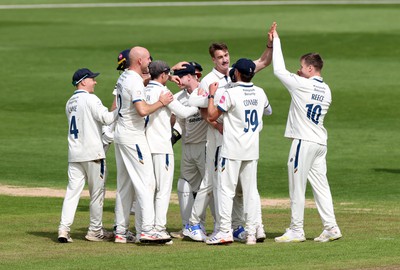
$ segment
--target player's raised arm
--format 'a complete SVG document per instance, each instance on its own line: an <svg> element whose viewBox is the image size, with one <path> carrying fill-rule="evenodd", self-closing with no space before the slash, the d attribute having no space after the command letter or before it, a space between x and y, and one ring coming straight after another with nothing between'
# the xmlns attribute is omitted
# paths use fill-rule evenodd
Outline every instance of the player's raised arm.
<svg viewBox="0 0 400 270"><path fill-rule="evenodd" d="M266 47L259 59L253 61L256 65L255 73L263 69L271 64L272 60L272 59L273 39L272 34L276 27L276 23L274 22L273 22L267 35L267 40Z"/></svg>

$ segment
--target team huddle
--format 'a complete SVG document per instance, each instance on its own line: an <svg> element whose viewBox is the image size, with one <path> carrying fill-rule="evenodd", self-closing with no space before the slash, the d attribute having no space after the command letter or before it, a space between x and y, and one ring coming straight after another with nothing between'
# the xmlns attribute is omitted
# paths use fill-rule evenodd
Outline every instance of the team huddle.
<svg viewBox="0 0 400 270"><path fill-rule="evenodd" d="M331 93L320 74L323 64L322 58L316 53L305 54L300 59L300 68L295 75L286 70L279 37L274 22L268 33L267 46L258 60L240 58L231 67L228 46L223 43L212 43L208 49L215 68L201 80L203 68L197 62L180 62L171 68L166 62L152 59L148 50L138 46L121 52L118 58L118 68L121 72L114 89L115 100L110 112L93 92L98 74L84 68L74 72L72 84L77 88L65 106L68 123L68 173L69 181L63 205L57 239L62 243L73 242L70 232L81 193L87 180L90 194L90 224L85 238L90 241L114 241L118 243L145 243L172 244L172 238L187 238L210 245L231 243L237 241L253 245L266 239L262 216L260 196L257 187L257 170L259 155L259 135L263 127L263 116L272 115L272 107L263 89L254 85L251 80L258 72L272 63L275 75L289 91L292 100L289 111L285 135L292 143L288 159L289 192L291 203L291 224L283 235L275 238L275 242L302 242L306 240L303 228L306 184L309 180L323 225L323 232L313 241L324 242L336 240L342 236L334 214L332 198L326 174L327 132L322 123L331 103ZM107 151L113 141L117 168L117 184L114 227L113 233L103 228L102 220L107 172L105 159ZM177 232L167 232L167 216L173 181L175 163L172 144L181 139L182 150L177 188L182 224L182 229ZM209 206L214 224L212 233L206 231L206 211ZM174 95L165 87L168 81L176 83L181 90ZM129 230L131 212L135 214L135 233Z"/></svg>

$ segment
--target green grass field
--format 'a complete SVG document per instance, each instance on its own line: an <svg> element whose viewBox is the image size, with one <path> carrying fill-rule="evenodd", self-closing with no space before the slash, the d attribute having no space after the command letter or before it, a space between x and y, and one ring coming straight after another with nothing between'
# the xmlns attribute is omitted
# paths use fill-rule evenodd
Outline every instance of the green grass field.
<svg viewBox="0 0 400 270"><path fill-rule="evenodd" d="M328 175L335 204L336 215L344 236L340 241L320 245L310 240L321 232L321 222L315 209L306 209L305 231L308 241L300 244L281 245L273 242L273 237L281 234L289 223L290 210L283 208L264 208L264 218L268 240L264 243L251 248L237 242L227 247L211 247L201 244L178 240L171 246L155 246L117 245L113 243L90 243L83 240L88 222L88 200L82 198L72 230L73 245L61 245L56 242L62 199L0 196L0 269L63 269L152 268L181 269L185 268L246 269L400 269L400 251L398 227L400 220L400 174L398 141L400 132L398 107L400 96L398 78L400 51L400 5L315 5L166 7L32 9L0 9L0 121L2 125L0 136L0 184L34 187L66 188L67 152L65 104L74 89L71 83L72 74L77 68L86 67L100 73L96 93L106 106L110 106L113 98L111 93L117 78L116 59L121 50L137 45L147 47L155 59L166 60L171 66L182 59L200 62L207 73L213 67L207 49L212 41L223 41L228 44L232 62L242 57L257 59L265 47L267 29L273 21L277 21L287 67L292 71L298 70L298 56L311 51L320 52L326 61L322 76L332 89L333 103L325 122L329 134ZM273 109L273 116L266 118L261 137L261 155L259 163L259 191L264 198L288 198L286 161L290 143L283 137L290 97L268 66L255 77L254 82L265 89ZM107 188L116 188L116 170L113 150L107 154L110 173ZM178 206L172 203L169 214L169 230L178 230L180 221ZM71 3L79 1L34 0L30 1L0 0L0 6L8 4ZM112 227L114 200L106 200L104 223L108 229ZM180 144L176 148L176 173L179 172ZM91 2L128 2L124 1L86 1ZM309 189L306 198L313 198ZM171 90L176 91L176 86L170 84Z"/></svg>

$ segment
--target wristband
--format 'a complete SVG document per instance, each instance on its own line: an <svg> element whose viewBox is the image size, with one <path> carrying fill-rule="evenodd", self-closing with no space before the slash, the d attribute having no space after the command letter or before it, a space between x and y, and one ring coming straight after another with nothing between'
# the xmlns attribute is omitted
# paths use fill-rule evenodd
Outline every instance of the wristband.
<svg viewBox="0 0 400 270"><path fill-rule="evenodd" d="M270 47L267 43L267 48L273 48L272 44Z"/></svg>
<svg viewBox="0 0 400 270"><path fill-rule="evenodd" d="M208 95L208 99L214 98L214 95Z"/></svg>

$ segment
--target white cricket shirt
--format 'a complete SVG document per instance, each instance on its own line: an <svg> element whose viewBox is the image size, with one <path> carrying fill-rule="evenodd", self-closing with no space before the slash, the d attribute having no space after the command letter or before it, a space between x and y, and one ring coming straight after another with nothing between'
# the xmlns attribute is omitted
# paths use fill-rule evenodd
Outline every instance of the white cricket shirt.
<svg viewBox="0 0 400 270"><path fill-rule="evenodd" d="M288 90L292 98L289 110L285 134L285 137L309 141L324 145L327 145L327 132L323 125L324 118L327 113L332 100L331 91L328 85L324 83L322 77L316 76L307 79L299 76L286 70L279 37L274 39L273 44L273 66L275 75L284 85Z"/></svg>
<svg viewBox="0 0 400 270"><path fill-rule="evenodd" d="M162 153L173 154L171 139L172 134L171 129L171 121L170 123L171 114L173 113L180 118L185 118L197 113L198 109L195 107L188 107L183 105L178 101L174 99L172 102L165 107L161 108L149 115L146 121L146 137L151 153ZM150 81L145 89L146 97L146 101L149 105L158 102L160 95L170 90L157 81Z"/></svg>
<svg viewBox="0 0 400 270"><path fill-rule="evenodd" d="M102 140L102 125L108 125L114 122L117 117L117 111L109 112L107 108L103 105L101 101L95 94L91 94L84 90L76 90L73 95L66 104L66 114L68 121L68 162L81 162L101 159L105 158Z"/></svg>
<svg viewBox="0 0 400 270"><path fill-rule="evenodd" d="M137 143L138 137L134 135L140 135L144 136L145 122L145 118L139 115L135 108L134 102L145 101L145 89L142 78L139 74L132 70L125 70L120 76L116 83L117 97L117 108L119 116L115 129L114 139L115 143L124 144L128 144Z"/></svg>
<svg viewBox="0 0 400 270"><path fill-rule="evenodd" d="M259 157L259 133L262 129L264 112L269 106L269 102L263 89L253 85L253 83L238 82L234 87L226 89L218 104L218 109L223 112L223 139L222 143L221 156L229 159L240 160L257 160Z"/></svg>

